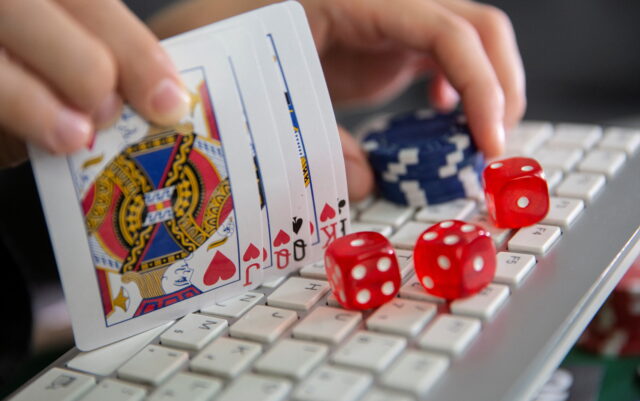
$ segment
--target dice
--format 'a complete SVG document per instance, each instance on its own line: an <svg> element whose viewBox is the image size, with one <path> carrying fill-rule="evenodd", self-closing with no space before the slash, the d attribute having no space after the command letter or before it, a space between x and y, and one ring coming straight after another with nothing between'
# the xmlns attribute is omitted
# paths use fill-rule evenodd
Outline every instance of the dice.
<svg viewBox="0 0 640 401"><path fill-rule="evenodd" d="M489 233L480 226L456 220L448 220L436 224L430 227L419 236L414 249L414 268L418 279L430 294L450 300L469 296L478 292L491 282L495 274L496 264L496 249Z"/></svg>
<svg viewBox="0 0 640 401"><path fill-rule="evenodd" d="M539 163L534 159L522 157L514 157L490 163L485 169L483 173L486 204L489 215L495 226L503 228L517 228L532 225L540 221L547 215L549 208L549 195L547 183L542 169Z"/></svg>
<svg viewBox="0 0 640 401"><path fill-rule="evenodd" d="M334 295L342 306L349 309L363 310L379 306L391 299L397 294L401 283L401 279L398 261L393 248L389 241L382 235L376 232L368 232L364 231L347 235L336 240L330 244L325 253L325 267L328 279Z"/></svg>

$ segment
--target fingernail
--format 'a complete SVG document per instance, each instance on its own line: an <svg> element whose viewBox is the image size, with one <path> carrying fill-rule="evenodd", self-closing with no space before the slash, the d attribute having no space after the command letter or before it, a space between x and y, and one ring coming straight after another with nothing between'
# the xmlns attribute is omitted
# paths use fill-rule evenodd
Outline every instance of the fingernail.
<svg viewBox="0 0 640 401"><path fill-rule="evenodd" d="M446 104L450 107L455 107L458 103L460 99L458 92L451 86L449 85L444 85L443 92L443 97Z"/></svg>
<svg viewBox="0 0 640 401"><path fill-rule="evenodd" d="M97 128L103 128L111 125L119 117L122 106L122 100L119 95L113 92L105 99L94 114L94 120Z"/></svg>
<svg viewBox="0 0 640 401"><path fill-rule="evenodd" d="M186 115L189 109L190 99L187 93L173 80L169 78L166 78L157 85L152 93L151 100L151 106L155 116L154 121L160 124L167 125L176 123L184 116Z"/></svg>
<svg viewBox="0 0 640 401"><path fill-rule="evenodd" d="M57 115L56 124L54 130L54 135L56 140L53 145L53 152L70 152L78 149L89 141L93 133L93 128L90 119L86 116L80 113L70 109L61 109Z"/></svg>

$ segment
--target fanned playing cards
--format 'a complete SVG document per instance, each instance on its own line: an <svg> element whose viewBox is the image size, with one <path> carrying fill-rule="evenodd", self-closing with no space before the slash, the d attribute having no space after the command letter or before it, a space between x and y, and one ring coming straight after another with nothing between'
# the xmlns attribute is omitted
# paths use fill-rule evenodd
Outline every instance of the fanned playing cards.
<svg viewBox="0 0 640 401"><path fill-rule="evenodd" d="M82 350L93 349L141 332L218 301L234 296L320 259L328 244L349 231L348 202L344 163L330 99L304 11L298 3L286 2L257 10L186 33L162 42L181 74L191 98L190 114L174 127L158 127L150 124L127 107L116 125L97 133L91 145L69 156L53 156L40 149L30 147L31 158L73 325L76 344Z"/></svg>

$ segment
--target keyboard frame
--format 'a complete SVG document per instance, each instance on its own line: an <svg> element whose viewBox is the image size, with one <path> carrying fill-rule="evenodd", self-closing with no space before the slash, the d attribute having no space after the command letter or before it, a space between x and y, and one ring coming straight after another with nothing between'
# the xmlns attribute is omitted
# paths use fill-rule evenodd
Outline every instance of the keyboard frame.
<svg viewBox="0 0 640 401"><path fill-rule="evenodd" d="M560 363L591 319L640 252L640 151L629 158L619 173L607 182L602 192L586 208L571 227L563 232L561 238L543 258L539 258L536 265L520 287L513 290L507 302L492 320L483 325L482 331L460 358L452 360L451 365L423 400L454 401L469 399L485 401L529 401ZM80 351L73 348L9 396L15 395L52 367L62 367ZM507 250L507 239L497 251ZM368 312L358 327L363 329ZM274 290L261 288L266 296ZM291 328L282 337L290 336ZM302 319L308 313L298 313ZM233 324L236 319L229 319L229 325ZM318 305L326 303L326 296ZM157 337L152 343L158 343Z"/></svg>

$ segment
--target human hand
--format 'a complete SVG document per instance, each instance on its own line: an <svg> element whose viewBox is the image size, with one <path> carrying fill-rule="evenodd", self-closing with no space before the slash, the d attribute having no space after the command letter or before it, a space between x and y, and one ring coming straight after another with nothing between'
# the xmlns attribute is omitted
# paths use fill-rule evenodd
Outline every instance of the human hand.
<svg viewBox="0 0 640 401"><path fill-rule="evenodd" d="M96 129L108 125L119 115L123 100L130 104L142 115L156 124L169 125L178 121L188 110L189 98L182 88L179 77L168 57L154 36L120 1L97 0L4 0L0 2L0 167L18 163L26 158L24 142L32 142L54 153L68 153L80 149L91 141Z"/></svg>
<svg viewBox="0 0 640 401"><path fill-rule="evenodd" d="M429 93L433 104L443 111L454 107L461 100L476 142L487 157L495 157L503 151L505 130L514 126L523 115L526 103L524 73L512 26L507 16L496 8L466 0L396 0L392 2L379 0L300 0L305 8L322 62L325 75L334 103L341 104L382 101L393 96L408 85L417 75L430 69L435 73ZM167 36L274 2L267 0L232 0L226 1L194 0L176 6L151 21L152 28L161 36ZM357 200L366 196L373 189L373 175L362 150L346 130L340 129L351 199Z"/></svg>

